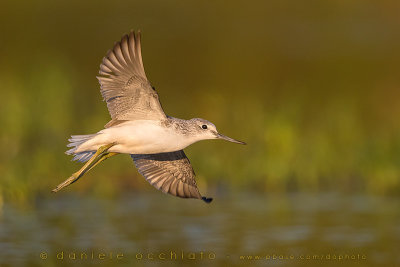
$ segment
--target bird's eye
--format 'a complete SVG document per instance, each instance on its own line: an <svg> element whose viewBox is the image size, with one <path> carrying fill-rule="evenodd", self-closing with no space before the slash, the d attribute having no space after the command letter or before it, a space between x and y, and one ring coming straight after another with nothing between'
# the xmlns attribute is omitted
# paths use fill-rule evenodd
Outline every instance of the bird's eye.
<svg viewBox="0 0 400 267"><path fill-rule="evenodd" d="M202 125L203 130L204 129L207 129L207 125Z"/></svg>

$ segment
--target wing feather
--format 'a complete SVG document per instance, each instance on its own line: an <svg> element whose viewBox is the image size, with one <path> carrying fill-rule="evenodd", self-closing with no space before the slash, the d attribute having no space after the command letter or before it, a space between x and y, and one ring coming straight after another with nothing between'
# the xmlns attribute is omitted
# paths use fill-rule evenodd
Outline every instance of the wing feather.
<svg viewBox="0 0 400 267"><path fill-rule="evenodd" d="M132 154L131 156L140 174L144 176L149 183L162 192L183 198L194 198L201 199L208 203L213 199L203 197L199 191L195 179L195 174L189 160L186 156L183 150L173 152L154 154Z"/></svg>
<svg viewBox="0 0 400 267"><path fill-rule="evenodd" d="M113 49L109 50L103 59L100 67L98 79L100 84L102 95L107 104L108 109L112 119L105 127L114 126L116 121L145 119L152 120L161 120L167 118L159 101L158 95L147 79L144 69L142 60L140 38L140 32L136 34L132 31L130 34L122 37L121 41L115 43Z"/></svg>

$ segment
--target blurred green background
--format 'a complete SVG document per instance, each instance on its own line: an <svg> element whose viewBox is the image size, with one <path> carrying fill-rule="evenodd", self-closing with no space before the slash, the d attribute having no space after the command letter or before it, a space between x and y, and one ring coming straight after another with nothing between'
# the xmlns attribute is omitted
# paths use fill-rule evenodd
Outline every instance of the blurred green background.
<svg viewBox="0 0 400 267"><path fill-rule="evenodd" d="M64 153L70 134L87 134L100 131L110 118L100 94L96 77L102 57L122 35L133 29L142 31L142 50L147 76L157 90L166 113L179 118L201 117L213 122L221 133L248 142L246 147L218 141L201 142L185 149L195 169L200 190L217 198L233 192L247 192L251 194L322 194L326 192L348 195L360 194L367 199L389 197L397 203L387 214L389 225L396 227L399 221L400 165L400 33L400 5L398 1L213 1L102 1L3 1L0 10L0 85L2 101L0 108L0 173L0 206L15 205L20 209L35 209L38 199L57 199L59 195L51 195L50 190L82 165L71 161ZM88 195L100 199L114 199L128 191L159 194L137 172L130 157L123 155L108 160L62 194L84 199ZM392 230L383 235L381 244L394 244L400 235L398 228L394 228L396 239L387 239ZM178 199L173 205L187 205ZM161 194L161 200L170 198ZM263 205L262 198L255 203Z"/></svg>
<svg viewBox="0 0 400 267"><path fill-rule="evenodd" d="M292 1L257 1L252 3L215 1L140 1L96 2L6 1L0 11L1 51L0 77L2 97L1 114L1 193L6 199L20 200L48 190L78 168L79 164L71 163L65 154L67 139L71 134L97 133L110 119L105 105L102 101L96 77L101 59L117 40L131 29L142 29L143 55L147 75L158 91L167 114L181 118L202 117L214 122L222 133L249 142L247 148L216 141L197 144L187 149L201 182L210 187L217 185L257 188L262 191L313 190L327 189L398 195L400 191L400 91L399 87L400 35L399 3L395 1L311 1L299 3ZM72 190L89 189L111 192L133 187L149 187L135 170L129 157L121 156L107 162L82 183L77 183Z"/></svg>

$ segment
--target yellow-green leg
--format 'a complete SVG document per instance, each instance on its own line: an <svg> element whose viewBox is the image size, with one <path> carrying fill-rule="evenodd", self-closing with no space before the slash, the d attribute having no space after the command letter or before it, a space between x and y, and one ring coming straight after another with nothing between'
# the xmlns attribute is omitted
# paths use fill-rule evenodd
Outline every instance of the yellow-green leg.
<svg viewBox="0 0 400 267"><path fill-rule="evenodd" d="M85 172L89 172L91 170L100 163L108 158L118 154L120 153L112 152L108 152L110 153L105 154L96 162Z"/></svg>
<svg viewBox="0 0 400 267"><path fill-rule="evenodd" d="M117 154L119 153L109 152L108 153L108 149L115 145L115 143L110 143L112 144L105 145L100 147L92 157L86 163L80 170L74 173L66 180L60 184L54 189L53 188L52 192L57 192L61 190L63 188L75 182L80 178L87 172L94 168L96 166L101 162L108 158Z"/></svg>

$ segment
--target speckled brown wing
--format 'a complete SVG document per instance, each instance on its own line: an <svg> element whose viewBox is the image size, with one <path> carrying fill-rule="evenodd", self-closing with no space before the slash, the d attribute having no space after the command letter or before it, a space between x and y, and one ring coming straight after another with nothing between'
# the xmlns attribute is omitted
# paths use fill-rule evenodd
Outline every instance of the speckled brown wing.
<svg viewBox="0 0 400 267"><path fill-rule="evenodd" d="M186 156L182 149L179 151L166 153L152 154L132 154L131 156L140 174L144 176L149 183L159 190L172 195L183 198L194 198L201 199L208 203L212 201L212 198L207 198L202 196L199 191L195 179L195 174L189 160Z"/></svg>
<svg viewBox="0 0 400 267"><path fill-rule="evenodd" d="M101 92L103 99L107 102L107 106L112 119L106 127L116 124L116 121L144 119L153 120L161 120L167 118L159 101L158 95L151 85L146 76L143 65L141 51L140 32L136 34L132 31L130 34L122 37L121 41L117 42L112 49L108 51L101 64L98 79L101 86Z"/></svg>

